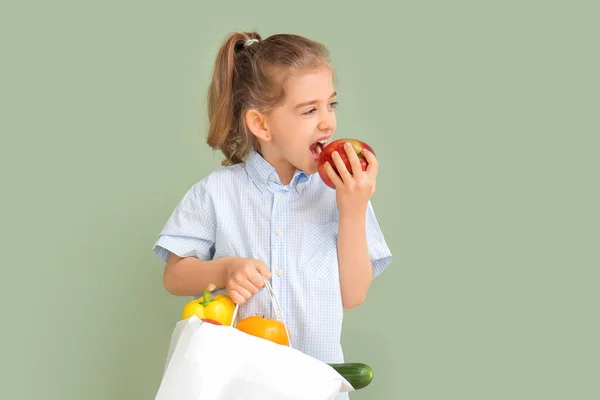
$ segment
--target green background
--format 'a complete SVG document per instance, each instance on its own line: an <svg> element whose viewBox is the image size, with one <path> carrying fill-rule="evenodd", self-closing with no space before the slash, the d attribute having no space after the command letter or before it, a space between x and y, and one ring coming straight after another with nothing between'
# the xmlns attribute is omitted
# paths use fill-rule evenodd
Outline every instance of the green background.
<svg viewBox="0 0 600 400"><path fill-rule="evenodd" d="M217 48L230 31L256 29L264 36L282 32L302 34L328 45L339 77L338 137L358 137L372 144L382 165L373 202L395 261L373 285L365 304L346 313L343 340L348 360L368 362L376 372L372 385L352 395L352 399L600 399L599 302L600 233L599 146L600 69L598 7L594 1L461 1L369 2L273 1L60 1L3 1L0 6L0 133L2 284L1 399L89 400L102 399L154 399L161 376L171 333L186 298L171 297L162 287L162 265L150 250L162 226L188 187L219 165L220 156L205 145L206 119L204 98Z"/></svg>

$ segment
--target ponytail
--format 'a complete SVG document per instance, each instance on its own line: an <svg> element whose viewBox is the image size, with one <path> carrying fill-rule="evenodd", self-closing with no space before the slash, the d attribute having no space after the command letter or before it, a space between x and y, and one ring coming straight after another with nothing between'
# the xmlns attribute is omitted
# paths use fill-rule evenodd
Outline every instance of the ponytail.
<svg viewBox="0 0 600 400"><path fill-rule="evenodd" d="M215 63L212 81L209 87L207 103L208 107L209 129L207 143L212 149L220 149L226 157L222 165L230 165L242 162L243 155L248 149L243 146L244 142L236 125L234 115L234 94L233 90L235 67L235 54L238 48L249 39L260 38L247 33L233 33L225 42L218 52Z"/></svg>

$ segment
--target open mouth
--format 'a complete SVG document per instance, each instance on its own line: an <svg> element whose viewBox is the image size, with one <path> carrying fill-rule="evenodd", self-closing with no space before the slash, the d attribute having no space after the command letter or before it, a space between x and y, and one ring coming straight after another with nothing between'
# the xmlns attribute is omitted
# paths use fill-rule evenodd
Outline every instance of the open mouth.
<svg viewBox="0 0 600 400"><path fill-rule="evenodd" d="M318 159L321 153L323 148L325 147L327 143L327 139L322 139L311 144L310 148L309 149L312 156L315 160Z"/></svg>

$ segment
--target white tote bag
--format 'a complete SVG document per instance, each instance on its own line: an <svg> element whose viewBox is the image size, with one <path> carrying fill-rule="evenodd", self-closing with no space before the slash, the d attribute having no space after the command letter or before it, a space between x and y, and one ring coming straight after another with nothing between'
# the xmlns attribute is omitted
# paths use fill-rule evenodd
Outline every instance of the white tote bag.
<svg viewBox="0 0 600 400"><path fill-rule="evenodd" d="M334 400L339 393L355 390L349 382L330 366L291 347L281 345L242 332L232 326L216 325L202 321L195 316L177 322L171 338L165 370L155 400ZM268 281L264 280L278 319L285 323L277 300ZM235 321L238 309L236 305L233 321Z"/></svg>

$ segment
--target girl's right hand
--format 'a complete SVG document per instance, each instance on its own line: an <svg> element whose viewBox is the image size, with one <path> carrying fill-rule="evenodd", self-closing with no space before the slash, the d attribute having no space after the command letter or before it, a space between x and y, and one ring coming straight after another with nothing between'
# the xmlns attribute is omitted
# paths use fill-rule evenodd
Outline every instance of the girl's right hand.
<svg viewBox="0 0 600 400"><path fill-rule="evenodd" d="M225 286L228 294L234 303L241 305L246 302L264 286L263 277L270 281L272 275L265 263L259 260L247 258L237 258L232 258L231 262L227 265L226 272Z"/></svg>

